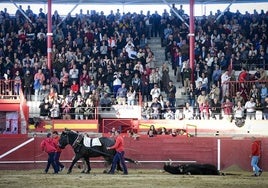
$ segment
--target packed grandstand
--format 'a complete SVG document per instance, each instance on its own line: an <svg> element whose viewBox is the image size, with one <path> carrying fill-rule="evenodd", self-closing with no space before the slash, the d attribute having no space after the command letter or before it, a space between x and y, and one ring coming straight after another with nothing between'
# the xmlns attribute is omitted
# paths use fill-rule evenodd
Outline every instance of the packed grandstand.
<svg viewBox="0 0 268 188"><path fill-rule="evenodd" d="M33 12L29 6L24 12L31 22L18 10L14 16L10 16L6 9L2 10L0 14L0 83L1 98L15 97L22 91L27 101L41 101L40 108L40 117L47 119L94 119L96 113L109 112L114 105L141 106L141 119L220 119L224 118L235 119L268 119L268 99L267 80L268 58L268 42L267 35L268 13L263 11L252 13L254 14L225 11L221 16L221 12L195 19L195 68L191 69L189 63L189 41L187 25L172 12L154 13L123 13L111 11L109 15L94 12L84 14L82 10L73 18L70 14L64 19L55 11L52 17L53 46L52 51L52 70L48 70L47 59L47 20L46 15L41 8L39 13ZM160 67L156 66L156 52L152 51L148 41L159 38L161 42L161 48L165 50L162 55L165 59ZM183 92L184 99L183 104L178 104L177 91ZM175 10L188 22L188 17L181 8Z"/></svg>

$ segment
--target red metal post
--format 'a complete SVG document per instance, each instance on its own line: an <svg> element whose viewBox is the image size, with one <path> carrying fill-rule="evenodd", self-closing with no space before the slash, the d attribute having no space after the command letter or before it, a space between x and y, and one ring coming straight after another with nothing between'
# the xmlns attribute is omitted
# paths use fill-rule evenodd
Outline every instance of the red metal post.
<svg viewBox="0 0 268 188"><path fill-rule="evenodd" d="M52 4L52 0L48 0L48 5L47 3L48 7L47 20L47 65L49 70L51 71L52 66L51 66L52 46L52 18L51 14Z"/></svg>
<svg viewBox="0 0 268 188"><path fill-rule="evenodd" d="M195 58L194 50L195 46L194 27L194 0L190 0L190 20L189 27L190 25L189 30L189 39L190 43L189 46L190 50L189 53L189 57L190 67L192 71L191 77L191 81L194 82L194 63L195 59L194 56Z"/></svg>

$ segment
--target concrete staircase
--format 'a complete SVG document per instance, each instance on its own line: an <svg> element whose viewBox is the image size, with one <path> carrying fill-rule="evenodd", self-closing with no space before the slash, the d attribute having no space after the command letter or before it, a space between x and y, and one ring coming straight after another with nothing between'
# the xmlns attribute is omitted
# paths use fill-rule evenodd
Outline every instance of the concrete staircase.
<svg viewBox="0 0 268 188"><path fill-rule="evenodd" d="M170 78L173 82L176 87L177 90L176 95L176 106L180 105L185 103L186 97L185 93L184 95L184 90L181 86L183 85L181 83L177 82L177 79L173 72L170 59L169 57L169 61L165 61L165 47L161 47L161 39L158 37L154 37L149 40L148 39L148 44L154 54L155 58L155 63L156 65L160 70L163 63L167 63L169 66L169 74ZM166 94L164 93L162 93L165 98Z"/></svg>

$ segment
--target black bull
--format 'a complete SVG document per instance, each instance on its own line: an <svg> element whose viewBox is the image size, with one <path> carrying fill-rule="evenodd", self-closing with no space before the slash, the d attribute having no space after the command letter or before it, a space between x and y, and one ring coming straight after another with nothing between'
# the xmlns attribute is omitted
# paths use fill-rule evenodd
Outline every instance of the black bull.
<svg viewBox="0 0 268 188"><path fill-rule="evenodd" d="M223 175L214 165L208 164L199 164L193 163L191 164L187 164L175 165L165 164L164 166L164 170L172 174L179 174L196 175Z"/></svg>
<svg viewBox="0 0 268 188"><path fill-rule="evenodd" d="M107 151L107 147L114 145L115 141L116 140L105 137L100 137L99 139L101 143L101 146L96 146L88 147L84 146L83 141L84 136L73 131L69 130L62 132L59 142L59 147L63 149L69 144L73 147L75 153L75 157L74 157L71 165L68 170L68 173L71 173L73 167L77 162L78 160L82 158L86 161L87 169L86 173L90 173L91 168L90 165L90 158L99 157L103 157L107 163L107 164L111 164L111 163L116 152L114 149L108 150ZM137 163L131 159L127 158L125 158L125 160L132 163ZM118 163L118 167L120 170L120 166Z"/></svg>

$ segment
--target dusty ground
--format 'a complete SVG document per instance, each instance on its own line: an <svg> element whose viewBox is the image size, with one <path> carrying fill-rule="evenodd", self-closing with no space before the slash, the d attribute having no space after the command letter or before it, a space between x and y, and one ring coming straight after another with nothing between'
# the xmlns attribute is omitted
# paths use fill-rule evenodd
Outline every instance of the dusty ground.
<svg viewBox="0 0 268 188"><path fill-rule="evenodd" d="M116 187L121 188L131 187L136 188L164 188L172 187L195 188L214 188L218 187L223 188L250 188L254 187L263 188L268 188L268 172L264 172L261 177L251 177L251 172L227 172L233 175L219 176L200 176L178 175L173 175L166 173L161 170L141 170L139 169L135 170L129 169L129 176L118 174L113 175L103 174L101 169L93 169L90 174L81 174L78 169L74 169L73 174L66 174L66 170L54 176L51 171L47 174L43 174L42 170L19 171L11 170L13 171L0 170L0 187L11 188L43 188L47 187L60 188L87 187L93 187L112 188Z"/></svg>

